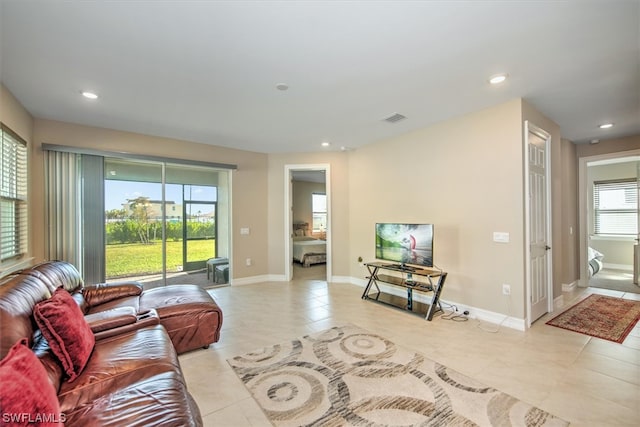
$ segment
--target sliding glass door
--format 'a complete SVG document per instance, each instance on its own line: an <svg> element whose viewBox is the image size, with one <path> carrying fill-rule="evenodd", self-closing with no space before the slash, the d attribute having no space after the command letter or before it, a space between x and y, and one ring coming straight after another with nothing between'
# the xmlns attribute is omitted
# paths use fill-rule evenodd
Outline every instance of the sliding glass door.
<svg viewBox="0 0 640 427"><path fill-rule="evenodd" d="M163 252L163 194L163 164L157 163L105 158L105 271L107 280L119 278L142 277L162 273L164 269Z"/></svg>
<svg viewBox="0 0 640 427"><path fill-rule="evenodd" d="M105 265L106 279L134 278L141 281L152 280L158 283L160 275L162 284L167 284L167 278L180 273L204 271L208 259L218 256L228 257L229 238L228 215L229 204L228 197L219 197L228 194L228 171L206 167L127 159L105 158ZM189 282L186 276L182 282Z"/></svg>
<svg viewBox="0 0 640 427"><path fill-rule="evenodd" d="M185 200L184 207L184 217L189 221L185 224L183 238L183 265L186 271L196 270L206 268L206 260L216 257L216 201L209 202L199 201L197 202Z"/></svg>

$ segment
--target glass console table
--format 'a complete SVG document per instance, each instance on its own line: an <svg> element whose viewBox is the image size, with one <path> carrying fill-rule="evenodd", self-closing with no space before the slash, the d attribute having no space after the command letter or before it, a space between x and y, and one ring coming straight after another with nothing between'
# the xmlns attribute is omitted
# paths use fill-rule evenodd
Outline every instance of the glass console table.
<svg viewBox="0 0 640 427"><path fill-rule="evenodd" d="M435 313L442 310L439 300L447 273L439 270L388 263L373 262L365 264L369 272L368 282L362 295L362 299L378 302L424 316L426 320L431 321ZM407 297L402 297L381 291L379 284L405 288ZM431 303L424 303L413 300L413 291L432 293Z"/></svg>

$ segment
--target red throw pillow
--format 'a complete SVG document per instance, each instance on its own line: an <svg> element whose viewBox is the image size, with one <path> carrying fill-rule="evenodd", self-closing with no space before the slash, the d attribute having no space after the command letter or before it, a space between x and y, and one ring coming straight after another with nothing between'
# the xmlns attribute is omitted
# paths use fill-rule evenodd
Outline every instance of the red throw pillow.
<svg viewBox="0 0 640 427"><path fill-rule="evenodd" d="M95 344L95 337L77 303L65 289L59 287L54 293L52 297L37 304L34 308L34 317L43 335L47 340L52 351L61 363L70 383L75 380L84 368L90 356Z"/></svg>
<svg viewBox="0 0 640 427"><path fill-rule="evenodd" d="M38 358L27 345L27 338L23 339L14 344L0 364L0 424L8 426L26 426L30 425L49 426L61 426L65 415L61 414L56 392L48 377L46 370Z"/></svg>

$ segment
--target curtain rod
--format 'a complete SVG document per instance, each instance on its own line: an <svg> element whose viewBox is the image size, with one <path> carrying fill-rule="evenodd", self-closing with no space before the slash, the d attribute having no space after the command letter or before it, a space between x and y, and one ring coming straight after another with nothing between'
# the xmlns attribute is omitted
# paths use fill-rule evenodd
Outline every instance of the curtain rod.
<svg viewBox="0 0 640 427"><path fill-rule="evenodd" d="M181 159L170 158L158 156L145 155L123 152L115 152L107 151L85 148L43 143L41 148L46 151L68 152L69 153L94 155L106 157L111 157L129 159L145 160L169 163L177 164L201 166L223 169L237 170L239 168L234 164L230 164Z"/></svg>

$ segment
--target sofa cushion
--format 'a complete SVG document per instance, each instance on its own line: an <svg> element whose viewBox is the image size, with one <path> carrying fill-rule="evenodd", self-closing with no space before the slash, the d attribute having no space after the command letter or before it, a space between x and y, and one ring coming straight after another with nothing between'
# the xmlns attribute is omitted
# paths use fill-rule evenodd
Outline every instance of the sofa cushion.
<svg viewBox="0 0 640 427"><path fill-rule="evenodd" d="M89 314L98 313L106 311L123 307L131 307L137 312L141 311L139 307L139 296L127 296L116 299L97 305L93 306L89 306L85 314Z"/></svg>
<svg viewBox="0 0 640 427"><path fill-rule="evenodd" d="M134 384L140 381L163 372L176 372L182 374L177 356L166 331L161 325L156 325L96 341L95 347L91 357L84 370L74 382L66 382L62 384L58 393L58 397L62 411L66 413L77 407L91 404L91 402L130 384Z"/></svg>
<svg viewBox="0 0 640 427"><path fill-rule="evenodd" d="M42 281L34 277L26 277L18 275L11 275L0 279L0 359L4 357L16 342L25 337L29 339L29 346L33 345L35 325L32 317L34 306L38 303L51 297L52 292Z"/></svg>
<svg viewBox="0 0 640 427"><path fill-rule="evenodd" d="M95 344L95 337L76 302L66 290L58 288L50 299L38 303L34 308L34 317L43 335L47 340L52 351L56 355L68 377L68 381L73 381L81 373L89 358Z"/></svg>
<svg viewBox="0 0 640 427"><path fill-rule="evenodd" d="M107 303L111 301L118 300L127 297L138 296L142 293L143 289L142 285L137 282L112 282L92 285L84 287L82 292L85 299L89 306L93 307Z"/></svg>
<svg viewBox="0 0 640 427"><path fill-rule="evenodd" d="M108 310L96 313L86 314L85 319L95 334L108 330L131 324L136 323L138 319L136 311L131 307L122 307L114 309Z"/></svg>
<svg viewBox="0 0 640 427"><path fill-rule="evenodd" d="M218 341L222 320L222 311L207 291L196 285L170 285L144 291L140 297L140 310L146 310L155 309L160 317L160 323L166 328L178 354L206 346Z"/></svg>
<svg viewBox="0 0 640 427"><path fill-rule="evenodd" d="M23 426L36 424L42 426L60 426L62 420L56 392L48 377L44 367L38 358L27 345L27 339L23 338L14 345L0 364L0 405L2 416L2 425L15 426Z"/></svg>
<svg viewBox="0 0 640 427"><path fill-rule="evenodd" d="M86 404L78 405L65 414L66 418L65 427L85 426L118 427L124 426L131 427L166 426L186 427L202 425L202 419L198 408L188 391L180 374L176 371L168 371L125 383L116 388L108 390L104 395L98 396Z"/></svg>
<svg viewBox="0 0 640 427"><path fill-rule="evenodd" d="M64 261L46 261L26 269L20 271L19 274L32 276L37 278L47 285L52 293L58 288L61 287L70 292L81 289L83 285L83 280L79 272L74 265Z"/></svg>

